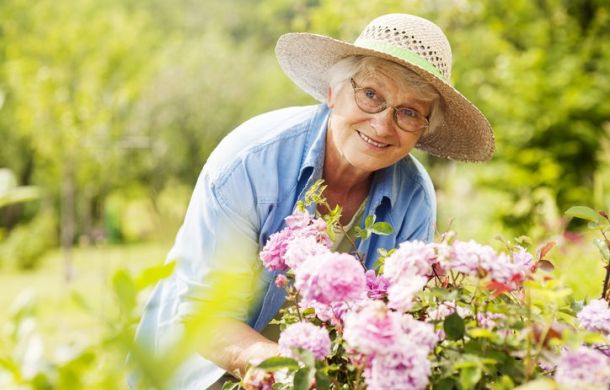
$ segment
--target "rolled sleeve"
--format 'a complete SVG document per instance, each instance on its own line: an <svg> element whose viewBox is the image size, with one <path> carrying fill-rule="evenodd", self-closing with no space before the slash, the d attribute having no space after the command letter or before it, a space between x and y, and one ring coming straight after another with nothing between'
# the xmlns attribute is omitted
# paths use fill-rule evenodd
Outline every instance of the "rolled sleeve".
<svg viewBox="0 0 610 390"><path fill-rule="evenodd" d="M203 171L197 184L182 227L179 232L175 245L169 255L169 259L176 260L175 280L177 292L177 319L182 320L202 310L212 307L217 315L246 321L251 307L255 302L262 287L260 279L262 268L258 260L257 219L252 191L241 179L238 173L233 174L226 180L221 183L212 183L208 175ZM222 302L214 301L218 296L215 289L221 286L226 288L222 293ZM223 283L230 280L230 289Z"/></svg>

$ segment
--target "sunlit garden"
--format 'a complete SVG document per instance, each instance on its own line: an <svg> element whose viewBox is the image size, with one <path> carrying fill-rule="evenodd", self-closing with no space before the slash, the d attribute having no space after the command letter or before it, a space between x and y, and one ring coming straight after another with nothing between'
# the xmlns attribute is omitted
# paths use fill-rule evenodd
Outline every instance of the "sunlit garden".
<svg viewBox="0 0 610 390"><path fill-rule="evenodd" d="M171 377L198 344L208 343L217 321L212 315L241 282L229 275L216 281L216 292L193 318L181 340L159 357L133 339L153 286L173 273L174 261L168 257L203 165L224 136L251 116L282 107L315 104L314 99L297 88L279 67L273 50L280 34L306 30L351 42L374 16L395 12L418 15L437 23L449 37L453 56L453 84L486 114L494 131L496 150L490 162L469 163L438 158L415 149L412 153L428 172L435 186L437 209L434 241L407 243L381 252L372 274L323 246L340 229L340 208L321 216L309 207L326 203L323 183L309 191L285 229L261 247L258 269L273 274L275 286L286 290L287 302L278 321L282 356L255 363L244 379L224 385L226 389L311 389L419 388L442 389L538 389L607 388L610 383L610 86L610 3L600 0L494 1L276 0L176 1L2 0L0 12L0 389L128 389L127 377L136 372L135 388L173 389ZM412 346L426 364L413 363L412 387L398 387L378 373L397 361L418 358L382 354L392 345ZM358 241L392 234L392 226L369 217L355 230ZM365 325L378 322L387 325L385 337L368 336ZM565 361L587 358L589 363L567 369ZM349 291L332 293L343 276ZM334 266L340 270L333 281L322 276ZM313 255L326 259L324 265L313 262ZM316 342L304 339L316 331ZM418 340L404 340L403 332Z"/></svg>

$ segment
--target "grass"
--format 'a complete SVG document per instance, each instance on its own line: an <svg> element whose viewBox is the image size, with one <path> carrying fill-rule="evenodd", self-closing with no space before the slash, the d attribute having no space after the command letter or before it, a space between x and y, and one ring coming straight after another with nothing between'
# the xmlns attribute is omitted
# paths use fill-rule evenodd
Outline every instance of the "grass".
<svg viewBox="0 0 610 390"><path fill-rule="evenodd" d="M556 268L556 273L565 285L573 291L573 297L578 300L584 300L589 301L593 299L599 299L601 295L605 273L604 265L599 252L592 242L592 238L598 236L594 234L587 234L580 242L560 246L551 252L549 256Z"/></svg>
<svg viewBox="0 0 610 390"><path fill-rule="evenodd" d="M28 272L20 272L13 270L3 270L0 274L0 318L9 319L16 300L23 300L29 295L35 299L39 329L43 335L47 353L53 353L55 347L66 344L82 344L101 337L104 325L103 318L109 318L117 310L109 280L115 269L124 268L134 274L146 267L161 263L169 249L169 244L148 243L128 246L113 246L94 248L76 248L73 254L73 279L66 283L64 276L64 262L60 251L55 251L47 255L38 269ZM83 296L90 307L89 313L82 309L72 297L75 292Z"/></svg>

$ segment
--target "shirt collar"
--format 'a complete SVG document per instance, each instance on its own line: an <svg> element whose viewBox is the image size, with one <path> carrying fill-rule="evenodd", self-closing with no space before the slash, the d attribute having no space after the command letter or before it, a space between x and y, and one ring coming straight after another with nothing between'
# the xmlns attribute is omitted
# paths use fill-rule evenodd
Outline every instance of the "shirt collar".
<svg viewBox="0 0 610 390"><path fill-rule="evenodd" d="M305 154L301 166L299 176L299 180L308 179L313 176L316 180L322 176L322 168L324 160L326 141L327 126L330 110L326 104L320 104L314 116L308 126L309 128L308 134L305 147ZM304 177L305 174L309 177Z"/></svg>

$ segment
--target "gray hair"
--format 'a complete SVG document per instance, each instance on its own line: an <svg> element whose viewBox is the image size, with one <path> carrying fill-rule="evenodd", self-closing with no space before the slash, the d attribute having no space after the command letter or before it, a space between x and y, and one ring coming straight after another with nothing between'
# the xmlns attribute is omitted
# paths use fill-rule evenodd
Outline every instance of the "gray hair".
<svg viewBox="0 0 610 390"><path fill-rule="evenodd" d="M432 108L429 115L429 127L426 132L431 133L435 131L443 121L442 99L437 90L420 76L411 70L391 61L376 57L366 56L349 56L342 59L329 68L326 75L328 81L328 85L333 89L333 93L337 93L346 85L348 80L357 74L370 75L381 72L392 76L390 77L405 87L415 92L421 100L432 103Z"/></svg>

